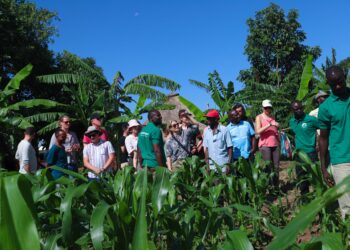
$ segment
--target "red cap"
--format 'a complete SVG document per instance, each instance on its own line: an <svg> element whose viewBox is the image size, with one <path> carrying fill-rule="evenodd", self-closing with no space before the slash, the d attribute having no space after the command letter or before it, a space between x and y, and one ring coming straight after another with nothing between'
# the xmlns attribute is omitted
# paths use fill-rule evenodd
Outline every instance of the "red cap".
<svg viewBox="0 0 350 250"><path fill-rule="evenodd" d="M215 118L219 119L220 117L219 112L217 110L213 109L214 110L210 110L206 115L203 116L211 118Z"/></svg>

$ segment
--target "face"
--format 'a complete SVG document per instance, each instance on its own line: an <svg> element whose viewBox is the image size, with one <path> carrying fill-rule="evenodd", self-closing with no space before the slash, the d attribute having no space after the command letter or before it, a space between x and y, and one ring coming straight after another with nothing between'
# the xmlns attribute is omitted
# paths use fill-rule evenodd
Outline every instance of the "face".
<svg viewBox="0 0 350 250"><path fill-rule="evenodd" d="M335 75L329 79L327 79L327 82L330 86L333 93L338 96L343 94L345 92L346 88L346 80L344 76L345 75Z"/></svg>
<svg viewBox="0 0 350 250"><path fill-rule="evenodd" d="M300 118L301 117L304 115L304 111L303 107L301 103L295 102L297 103L293 103L292 108L292 110L295 116L296 117Z"/></svg>
<svg viewBox="0 0 350 250"><path fill-rule="evenodd" d="M60 131L57 137L56 138L56 139L59 144L63 144L65 142L66 138L66 133L64 131Z"/></svg>
<svg viewBox="0 0 350 250"><path fill-rule="evenodd" d="M176 121L172 121L171 123L170 130L175 133L179 132L180 130L179 123Z"/></svg>
<svg viewBox="0 0 350 250"><path fill-rule="evenodd" d="M101 119L99 119L95 118L91 120L91 124L94 126L98 128L101 127L102 123Z"/></svg>
<svg viewBox="0 0 350 250"><path fill-rule="evenodd" d="M271 114L273 109L271 108L273 107L264 107L263 109L264 113L270 115Z"/></svg>
<svg viewBox="0 0 350 250"><path fill-rule="evenodd" d="M139 126L135 126L130 128L130 132L133 134L138 134L140 129L140 127Z"/></svg>
<svg viewBox="0 0 350 250"><path fill-rule="evenodd" d="M230 122L234 123L235 124L239 123L241 118L238 112L234 110L229 113L229 118Z"/></svg>
<svg viewBox="0 0 350 250"><path fill-rule="evenodd" d="M71 125L70 118L66 117L65 117L60 121L60 127L65 130L70 128L70 123Z"/></svg>
<svg viewBox="0 0 350 250"><path fill-rule="evenodd" d="M190 120L187 115L181 115L180 118L181 122L185 124L186 124L190 123Z"/></svg>
<svg viewBox="0 0 350 250"><path fill-rule="evenodd" d="M218 119L217 118L207 117L207 121L208 125L212 128L216 126L218 123Z"/></svg>
<svg viewBox="0 0 350 250"><path fill-rule="evenodd" d="M245 116L245 113L243 108L241 107L239 107L235 109L241 119Z"/></svg>
<svg viewBox="0 0 350 250"><path fill-rule="evenodd" d="M327 98L327 96L320 96L317 100L318 105L321 105Z"/></svg>
<svg viewBox="0 0 350 250"><path fill-rule="evenodd" d="M151 118L151 120L154 124L159 125L163 124L162 123L162 117L159 111L155 111L157 112L154 112Z"/></svg>
<svg viewBox="0 0 350 250"><path fill-rule="evenodd" d="M95 143L99 141L100 139L100 134L97 132L91 132L91 133L87 135L90 139L92 143Z"/></svg>

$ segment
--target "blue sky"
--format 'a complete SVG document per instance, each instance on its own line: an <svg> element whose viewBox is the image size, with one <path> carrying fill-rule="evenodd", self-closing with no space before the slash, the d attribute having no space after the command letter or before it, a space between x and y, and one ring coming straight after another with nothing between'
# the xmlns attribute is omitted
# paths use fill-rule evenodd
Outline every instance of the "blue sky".
<svg viewBox="0 0 350 250"><path fill-rule="evenodd" d="M237 90L243 87L236 79L240 70L250 67L244 52L244 47L248 31L246 20L254 15L258 11L268 6L271 1L259 0L172 0L143 0L127 0L123 1L115 0L35 0L38 6L57 12L61 21L55 23L60 34L49 47L57 52L67 50L82 57L94 57L98 65L102 67L108 80L112 81L114 75L118 70L122 72L126 81L138 75L147 73L160 75L174 80L182 85L180 94L192 101L203 109L209 104L210 108L215 108L209 95L189 83L188 78L207 82L207 74L215 69L219 72L225 82L233 79ZM307 0L280 0L274 2L282 7L286 11L292 8L298 9L300 15L299 20L302 25L302 29L308 34L305 44L312 46L319 45L322 49L322 57L316 62L317 66L324 62L326 56L331 54L331 48L336 48L339 61L350 55L350 35L348 31L350 2L346 0L335 0L331 2L324 0L315 1Z"/></svg>

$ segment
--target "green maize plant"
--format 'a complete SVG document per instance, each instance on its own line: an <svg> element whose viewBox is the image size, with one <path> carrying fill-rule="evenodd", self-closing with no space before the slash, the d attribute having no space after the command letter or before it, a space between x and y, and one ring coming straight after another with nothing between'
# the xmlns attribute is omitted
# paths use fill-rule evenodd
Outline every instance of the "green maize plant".
<svg viewBox="0 0 350 250"><path fill-rule="evenodd" d="M23 175L13 172L0 171L0 249L142 249L309 249L327 248L332 249L345 249L348 245L347 236L350 226L349 220L340 220L335 204L337 199L343 194L350 191L350 177L335 187L329 188L323 185L322 175L317 177L319 165L305 159L304 168L310 171L308 177L314 191L308 198L308 204L301 206L294 201L285 202L285 194L280 192L273 202L269 198L270 193L277 194L270 186L270 175L264 171L266 164L258 154L255 161L251 162L241 159L234 164L234 173L230 175L217 171L209 171L204 161L195 156L185 159L181 167L170 173L166 168L157 168L153 174L145 169L136 172L133 167L126 167L114 174L103 176L97 181L89 181L85 176L86 172L78 173L60 169L68 175L53 181L49 169L41 169L34 175ZM299 236L317 224L319 229L308 242L298 243Z"/></svg>

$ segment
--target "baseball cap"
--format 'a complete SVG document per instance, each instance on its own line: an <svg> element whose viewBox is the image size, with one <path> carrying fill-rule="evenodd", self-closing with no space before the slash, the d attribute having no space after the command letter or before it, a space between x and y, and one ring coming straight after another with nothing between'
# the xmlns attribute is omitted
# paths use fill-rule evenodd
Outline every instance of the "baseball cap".
<svg viewBox="0 0 350 250"><path fill-rule="evenodd" d="M271 102L272 101L267 99L262 102L262 105L265 109L267 107L271 107L272 108L273 107Z"/></svg>
<svg viewBox="0 0 350 250"><path fill-rule="evenodd" d="M215 118L219 119L220 117L219 112L216 110L215 109L208 111L209 112L205 115L203 116L211 118Z"/></svg>
<svg viewBox="0 0 350 250"><path fill-rule="evenodd" d="M315 99L316 101L319 97L323 97L328 96L330 95L325 92L321 90L319 91L318 92L316 96L315 95Z"/></svg>

